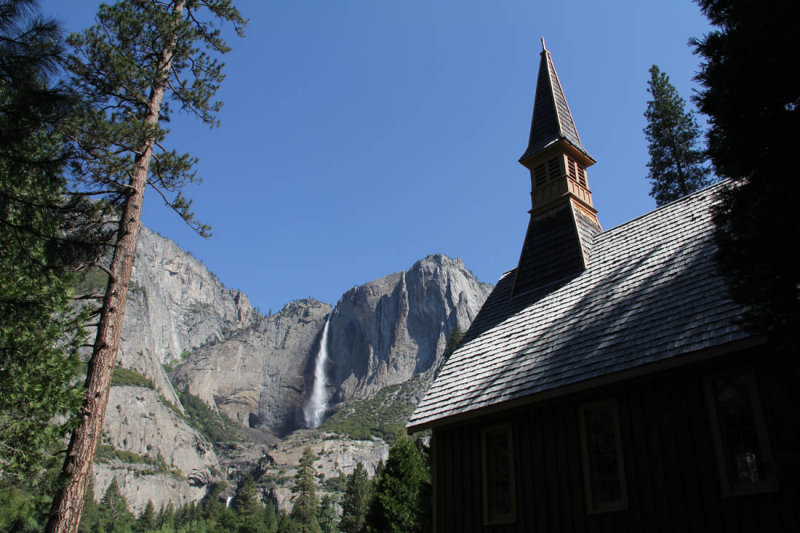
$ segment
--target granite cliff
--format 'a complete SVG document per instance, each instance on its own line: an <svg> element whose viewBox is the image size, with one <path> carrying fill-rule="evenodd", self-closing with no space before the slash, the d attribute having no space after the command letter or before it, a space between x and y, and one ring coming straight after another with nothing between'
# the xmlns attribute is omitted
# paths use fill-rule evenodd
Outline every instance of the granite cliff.
<svg viewBox="0 0 800 533"><path fill-rule="evenodd" d="M423 387L438 363L450 332L457 327L466 330L492 287L477 281L461 260L431 254L408 269L348 290L334 306L311 299L292 301L276 314L264 317L253 309L244 293L226 288L202 263L167 239L143 228L137 247L137 259L123 326L120 366L141 375L146 386L113 386L103 433L106 456L95 467L96 498L100 497L114 476L134 509L139 512L150 498L158 508L170 501L177 505L203 497L209 481L226 478L234 485L239 476L263 463L283 438L306 425L301 412L314 385L314 368L325 324L330 316L328 343L329 358L325 373L330 412L351 400L370 397L386 386L402 384L417 376L415 388ZM176 389L194 395L216 413L232 419L243 442L212 441L195 427L180 402ZM383 444L365 448L365 441L344 442L342 455L374 447L370 461L376 463L386 453ZM282 448L289 458L294 452L291 437ZM343 465L348 461L331 458L331 464Z"/></svg>
<svg viewBox="0 0 800 533"><path fill-rule="evenodd" d="M333 397L337 401L366 396L383 387L404 382L433 368L443 352L449 334L457 327L465 332L493 286L478 282L460 259L452 259L443 255L431 255L417 262L407 271L396 273L351 289L344 294L337 304L331 319L329 338L331 385Z"/></svg>
<svg viewBox="0 0 800 533"><path fill-rule="evenodd" d="M314 380L313 369L327 315L332 312L329 330L327 380L329 404L334 405L352 398L368 396L383 387L404 382L429 370L442 354L449 333L456 327L466 330L492 287L477 281L460 260L433 254L417 262L407 271L392 274L347 291L332 310L331 305L308 299L293 302L273 316L258 318L252 326L238 331L221 341L194 351L173 375L176 384L245 426L262 427L281 435L304 426L301 407L308 399Z"/></svg>

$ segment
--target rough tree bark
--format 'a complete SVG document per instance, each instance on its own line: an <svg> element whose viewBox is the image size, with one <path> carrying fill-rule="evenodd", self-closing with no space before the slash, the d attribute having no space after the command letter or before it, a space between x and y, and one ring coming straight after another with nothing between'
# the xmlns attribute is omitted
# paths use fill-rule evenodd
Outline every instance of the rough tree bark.
<svg viewBox="0 0 800 533"><path fill-rule="evenodd" d="M63 469L64 485L55 497L46 530L49 533L77 532L87 489L92 471L97 445L101 432L109 395L113 371L117 361L120 338L128 291L135 260L135 249L140 225L141 211L150 163L156 138L151 136L144 144L135 159L135 166L129 182L129 193L124 203L111 264L106 292L100 312L100 318L92 354L88 367L86 383L85 403L80 423L72 433ZM157 126L172 64L175 40L161 55L160 79L151 89L145 123L149 126ZM175 14L182 13L185 1L179 0L172 9Z"/></svg>

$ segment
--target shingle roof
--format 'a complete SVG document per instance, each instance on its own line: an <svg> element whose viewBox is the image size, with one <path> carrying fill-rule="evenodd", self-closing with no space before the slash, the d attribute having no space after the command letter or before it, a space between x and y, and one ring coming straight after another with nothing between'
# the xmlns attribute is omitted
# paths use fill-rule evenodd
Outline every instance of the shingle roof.
<svg viewBox="0 0 800 533"><path fill-rule="evenodd" d="M512 291L514 297L578 274L584 270L594 234L601 229L570 202L563 202L559 207L531 217L518 266L516 270L514 287Z"/></svg>
<svg viewBox="0 0 800 533"><path fill-rule="evenodd" d="M587 156L591 157L582 145L570 110L562 88L549 51L545 47L541 54L529 144L520 161L524 160L540 151L558 140L565 139Z"/></svg>
<svg viewBox="0 0 800 533"><path fill-rule="evenodd" d="M723 279L715 272L713 228L710 209L722 184L705 189L594 237L586 270L578 276L531 293L524 298L510 298L515 270L505 273L470 327L460 348L450 358L411 418L408 428L419 429L487 407L685 354L748 337L730 321L742 310L728 299Z"/></svg>

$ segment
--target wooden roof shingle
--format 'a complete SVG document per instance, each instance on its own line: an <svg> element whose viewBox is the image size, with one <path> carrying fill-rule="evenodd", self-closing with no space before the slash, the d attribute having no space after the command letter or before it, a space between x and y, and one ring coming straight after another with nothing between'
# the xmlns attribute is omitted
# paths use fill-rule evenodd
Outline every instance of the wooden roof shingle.
<svg viewBox="0 0 800 533"><path fill-rule="evenodd" d="M507 402L730 342L744 339L749 336L731 322L742 310L728 298L725 283L715 270L711 208L717 193L726 184L719 184L681 199L624 224L593 236L586 270L579 275L519 297L510 298L516 271L507 272L500 280L469 329L459 349L454 352L408 422L409 430L416 431Z"/></svg>

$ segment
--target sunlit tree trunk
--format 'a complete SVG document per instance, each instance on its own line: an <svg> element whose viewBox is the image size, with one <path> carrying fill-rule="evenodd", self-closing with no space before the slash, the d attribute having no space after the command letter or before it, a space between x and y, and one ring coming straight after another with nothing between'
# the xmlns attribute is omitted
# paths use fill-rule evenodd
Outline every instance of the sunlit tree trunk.
<svg viewBox="0 0 800 533"><path fill-rule="evenodd" d="M152 137L146 140L136 156L134 170L129 182L129 193L123 205L115 247L109 271L109 280L101 309L94 346L87 372L85 402L80 423L73 432L62 471L64 485L55 497L46 531L64 533L77 531L88 485L93 472L93 464L108 401L113 371L117 361L121 333L129 285L135 261L135 250L140 223L142 204L147 182L148 171L156 138ZM158 124L167 81L171 68L175 40L171 46L164 50L160 63L160 80L151 88L145 120L146 126L154 126ZM184 1L179 0L172 9L176 15L183 11Z"/></svg>

